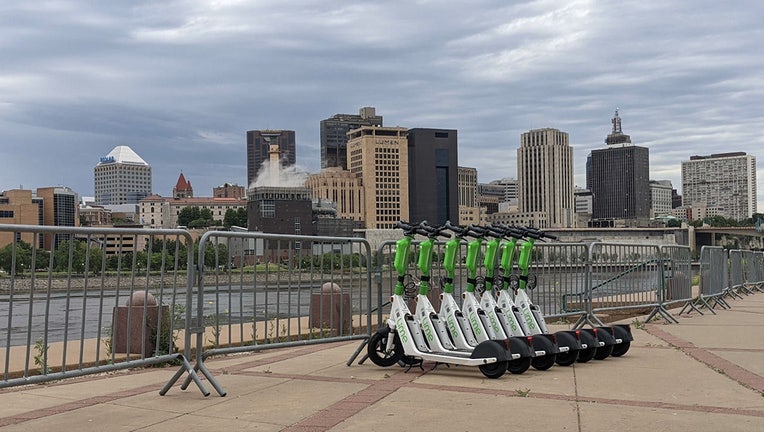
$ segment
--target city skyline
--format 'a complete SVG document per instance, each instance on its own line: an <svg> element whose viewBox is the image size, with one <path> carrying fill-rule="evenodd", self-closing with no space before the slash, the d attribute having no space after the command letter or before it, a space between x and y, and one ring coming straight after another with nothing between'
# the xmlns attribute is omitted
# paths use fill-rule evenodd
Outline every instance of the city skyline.
<svg viewBox="0 0 764 432"><path fill-rule="evenodd" d="M517 175L516 153L522 132L551 127L567 132L573 149L575 185L585 186L585 159L592 150L604 147L614 109L619 107L624 129L636 145L650 148L650 180L669 180L681 192L681 163L693 156L740 150L756 157L763 143L764 110L759 109L764 79L757 74L764 62L758 51L764 7L760 2L669 4L662 2L615 3L583 1L561 2L452 2L444 4L401 2L349 4L345 2L245 2L187 5L179 3L21 3L7 6L0 20L0 62L0 190L66 185L82 196L94 196L92 173L99 159L118 145L127 145L154 167L153 192L168 197L181 171L193 183L197 195L211 195L212 188L227 182L246 184L246 131L264 129L295 130L297 164L313 174L320 170L320 121L339 113L355 113L360 107L373 106L390 127L454 129L459 132L459 165L477 168L480 183ZM758 167L758 209L764 202L764 172Z"/></svg>

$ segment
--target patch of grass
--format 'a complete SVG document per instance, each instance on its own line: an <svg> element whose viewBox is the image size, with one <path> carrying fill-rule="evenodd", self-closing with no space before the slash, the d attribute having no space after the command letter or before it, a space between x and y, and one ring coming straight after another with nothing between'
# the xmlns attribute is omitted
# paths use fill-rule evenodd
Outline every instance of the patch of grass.
<svg viewBox="0 0 764 432"><path fill-rule="evenodd" d="M515 392L518 397L528 397L531 391L529 388L525 388L523 389L515 389Z"/></svg>

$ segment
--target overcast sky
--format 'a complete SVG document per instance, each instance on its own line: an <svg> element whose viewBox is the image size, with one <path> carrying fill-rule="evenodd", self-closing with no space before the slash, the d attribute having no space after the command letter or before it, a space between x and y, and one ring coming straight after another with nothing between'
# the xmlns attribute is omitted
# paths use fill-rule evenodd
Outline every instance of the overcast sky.
<svg viewBox="0 0 764 432"><path fill-rule="evenodd" d="M576 185L585 185L585 160L591 149L603 148L616 107L634 144L650 148L651 179L668 179L681 190L680 163L692 156L740 150L757 156L760 212L764 203L764 16L764 1L746 1L477 1L100 1L29 1L0 2L0 190L65 185L82 195L93 196L93 167L117 145L128 145L153 167L153 193L169 196L181 170L192 184L196 196L211 196L213 187L226 182L246 184L246 130L283 129L296 130L298 165L310 173L320 170L319 122L338 113L357 113L361 106L375 106L387 126L458 129L459 165L477 167L481 183L517 174L516 154L521 132L550 126L568 132L574 149Z"/></svg>

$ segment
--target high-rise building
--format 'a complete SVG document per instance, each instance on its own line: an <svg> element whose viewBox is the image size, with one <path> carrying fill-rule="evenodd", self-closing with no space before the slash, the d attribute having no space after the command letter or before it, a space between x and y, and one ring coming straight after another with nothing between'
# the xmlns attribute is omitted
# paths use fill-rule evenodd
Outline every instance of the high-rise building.
<svg viewBox="0 0 764 432"><path fill-rule="evenodd" d="M447 221L457 221L459 216L458 205L458 167L457 130L440 129L414 128L408 130L408 151L409 213L411 221L426 221L433 225L443 224Z"/></svg>
<svg viewBox="0 0 764 432"><path fill-rule="evenodd" d="M483 224L480 218L482 212L478 205L478 176L476 168L468 167L458 167L458 187L459 215L458 224L462 225L473 224Z"/></svg>
<svg viewBox="0 0 764 432"><path fill-rule="evenodd" d="M672 215L672 195L673 187L670 180L650 180L651 209L650 212L652 218Z"/></svg>
<svg viewBox="0 0 764 432"><path fill-rule="evenodd" d="M331 202L336 204L337 217L360 222L364 221L364 191L362 180L353 173L338 167L323 168L320 173L314 174L309 176L306 182L306 186L311 189L313 199L323 200Z"/></svg>
<svg viewBox="0 0 764 432"><path fill-rule="evenodd" d="M364 107L359 110L359 115L347 114L337 114L320 122L321 148L321 168L340 167L344 169L348 169L347 160L347 152L348 132L363 126L383 126L383 116L377 116L374 107Z"/></svg>
<svg viewBox="0 0 764 432"><path fill-rule="evenodd" d="M258 177L263 162L269 159L270 145L277 145L279 149L279 159L282 167L296 164L296 145L295 132L290 130L252 130L247 132L247 188L252 187L252 185Z"/></svg>
<svg viewBox="0 0 764 432"><path fill-rule="evenodd" d="M573 172L573 150L569 143L568 133L552 128L544 128L529 131L521 135L521 144L517 151L518 171L518 201L520 214L527 215L526 219L544 221L542 228L566 228L575 226L575 215Z"/></svg>
<svg viewBox="0 0 764 432"><path fill-rule="evenodd" d="M682 197L684 206L693 206L702 205L721 208L726 217L738 220L749 218L757 211L757 193L756 160L754 156L741 152L714 154L707 156L692 156L689 161L682 161Z"/></svg>
<svg viewBox="0 0 764 432"><path fill-rule="evenodd" d="M106 157L101 157L99 162L94 169L95 203L99 205L111 205L136 204L143 198L152 194L152 167L147 163L128 146L116 146Z"/></svg>
<svg viewBox="0 0 764 432"><path fill-rule="evenodd" d="M398 127L385 127L365 126L349 132L348 151L348 160L349 170L360 177L365 191L363 207L367 229L390 229L395 228L399 220L409 220L409 182L407 129Z"/></svg>
<svg viewBox="0 0 764 432"><path fill-rule="evenodd" d="M590 154L588 164L589 168L587 180L593 195L593 203L592 222L594 226L634 225L646 226L650 216L649 157L649 149L631 144L630 136L622 132L621 121L617 109L612 120L613 129L606 139L607 148L594 150Z"/></svg>

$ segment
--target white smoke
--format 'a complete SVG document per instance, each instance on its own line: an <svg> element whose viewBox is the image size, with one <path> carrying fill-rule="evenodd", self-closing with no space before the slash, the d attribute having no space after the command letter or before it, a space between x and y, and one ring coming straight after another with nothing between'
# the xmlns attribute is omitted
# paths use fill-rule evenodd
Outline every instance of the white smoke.
<svg viewBox="0 0 764 432"><path fill-rule="evenodd" d="M279 167L277 176L271 175L270 160L265 160L261 166L257 177L253 183L249 185L250 188L263 187L267 186L276 187L304 187L309 174L297 165L291 165L284 167Z"/></svg>

